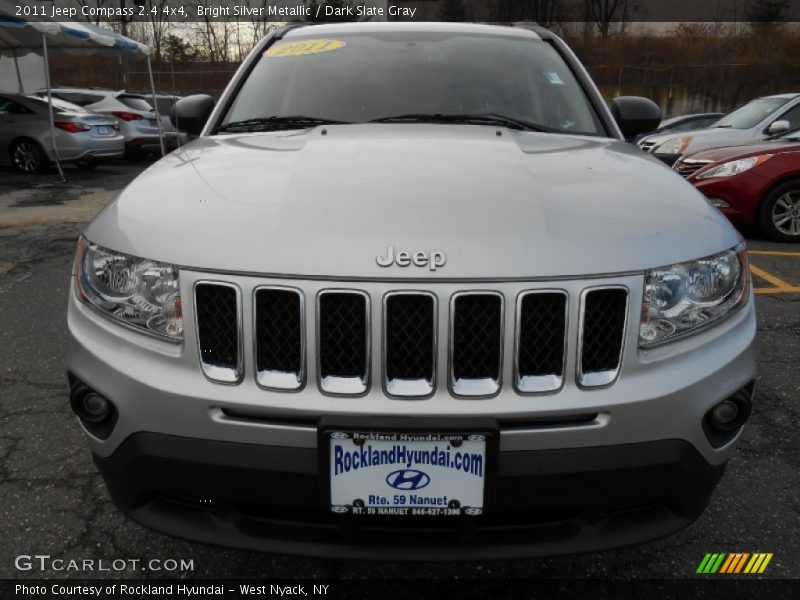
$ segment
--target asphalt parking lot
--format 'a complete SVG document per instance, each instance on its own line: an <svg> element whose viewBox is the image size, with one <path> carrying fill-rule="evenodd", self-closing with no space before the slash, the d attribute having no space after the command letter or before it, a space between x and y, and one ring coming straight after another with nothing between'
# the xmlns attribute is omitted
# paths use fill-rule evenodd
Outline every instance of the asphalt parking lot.
<svg viewBox="0 0 800 600"><path fill-rule="evenodd" d="M120 163L87 172L67 171L69 182L61 185L53 172L33 180L0 168L0 470L0 521L4 532L0 544L0 578L89 576L93 573L18 571L13 564L17 555L47 554L68 559L193 559L193 573L149 573L145 576L316 578L580 578L691 578L705 552L774 552L774 557L763 577L800 578L800 434L797 426L800 421L800 247L766 242L749 236L759 322L759 377L753 418L707 511L696 523L673 536L622 550L547 559L423 564L343 562L261 554L188 543L145 529L116 512L93 465L81 431L71 415L63 364L66 342L65 310L74 243L83 225L146 165L125 165ZM110 575L142 577L142 572L131 570Z"/></svg>

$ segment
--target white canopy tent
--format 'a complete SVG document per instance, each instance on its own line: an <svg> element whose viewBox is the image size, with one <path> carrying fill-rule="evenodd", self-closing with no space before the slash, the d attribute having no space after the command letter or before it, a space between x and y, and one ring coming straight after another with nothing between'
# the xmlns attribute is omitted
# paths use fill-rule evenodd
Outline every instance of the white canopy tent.
<svg viewBox="0 0 800 600"><path fill-rule="evenodd" d="M55 142L55 138L48 50L55 48L66 51L78 49L82 52L99 50L142 54L146 57L152 93L156 93L153 79L149 47L110 30L87 23L36 21L16 16L16 7L7 0L0 0L0 88L22 94L35 88L46 87L50 108L51 138L53 145L53 153L62 181L64 177ZM154 103L162 151L164 155L164 143L157 103Z"/></svg>

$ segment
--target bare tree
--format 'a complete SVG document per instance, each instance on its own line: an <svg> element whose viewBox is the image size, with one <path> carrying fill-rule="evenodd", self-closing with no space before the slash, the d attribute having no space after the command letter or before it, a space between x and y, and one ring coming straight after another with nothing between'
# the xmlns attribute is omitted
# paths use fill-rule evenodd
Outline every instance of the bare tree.
<svg viewBox="0 0 800 600"><path fill-rule="evenodd" d="M617 21L621 20L626 7L626 0L587 0L588 4L588 11L592 20L597 26L600 33L603 37L608 37L611 30L611 24Z"/></svg>
<svg viewBox="0 0 800 600"><path fill-rule="evenodd" d="M168 36L170 28L169 9L169 0L147 0L145 7L150 33L149 37L152 43L153 55L155 60L160 62L162 59L162 48L164 40Z"/></svg>
<svg viewBox="0 0 800 600"><path fill-rule="evenodd" d="M782 25L784 21L791 4L791 0L754 0L750 6L746 14L751 26L755 29L773 29Z"/></svg>
<svg viewBox="0 0 800 600"><path fill-rule="evenodd" d="M274 23L267 21L265 17L252 17L249 22L250 30L252 37L252 42L255 43L265 37L275 29L278 25ZM266 14L267 10L272 0L260 0L260 2L253 1L254 4L262 9L262 14Z"/></svg>

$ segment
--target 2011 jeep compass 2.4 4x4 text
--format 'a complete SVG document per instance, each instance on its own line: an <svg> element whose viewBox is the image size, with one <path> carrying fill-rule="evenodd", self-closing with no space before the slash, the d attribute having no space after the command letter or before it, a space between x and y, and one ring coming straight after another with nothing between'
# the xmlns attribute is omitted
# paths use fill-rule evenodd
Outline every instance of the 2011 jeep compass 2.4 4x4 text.
<svg viewBox="0 0 800 600"><path fill-rule="evenodd" d="M361 23L286 27L257 45L217 104L204 95L182 99L172 117L200 138L146 170L88 227L78 246L69 312L71 398L114 502L132 518L155 529L204 542L283 552L393 558L470 558L557 553L617 546L671 533L702 514L749 412L755 375L755 320L744 247L738 235L689 183L623 140L658 124L656 105L639 98L616 98L609 109L569 48L543 28L523 26Z"/></svg>

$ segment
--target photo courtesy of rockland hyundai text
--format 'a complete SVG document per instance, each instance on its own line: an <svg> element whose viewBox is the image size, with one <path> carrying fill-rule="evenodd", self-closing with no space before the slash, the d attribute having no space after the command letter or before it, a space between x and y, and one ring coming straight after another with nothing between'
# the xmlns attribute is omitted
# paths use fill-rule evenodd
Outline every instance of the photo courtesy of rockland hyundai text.
<svg viewBox="0 0 800 600"><path fill-rule="evenodd" d="M663 4L566 0L526 3L440 1L152 2L0 2L0 310L3 314L0 419L0 485L9 532L3 544L3 597L235 597L239 594L434 598L448 590L483 598L527 596L549 577L587 598L613 579L626 579L631 597L705 597L709 579L737 580L737 591L789 598L800 589L797 373L800 365L800 10L792 1L756 0L726 17L702 4L664 12Z"/></svg>

